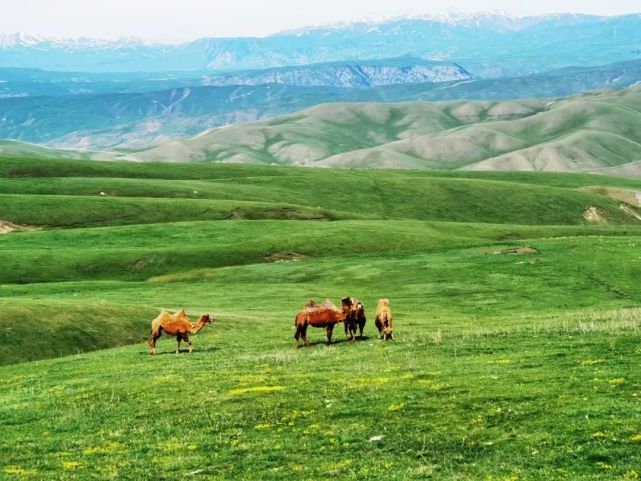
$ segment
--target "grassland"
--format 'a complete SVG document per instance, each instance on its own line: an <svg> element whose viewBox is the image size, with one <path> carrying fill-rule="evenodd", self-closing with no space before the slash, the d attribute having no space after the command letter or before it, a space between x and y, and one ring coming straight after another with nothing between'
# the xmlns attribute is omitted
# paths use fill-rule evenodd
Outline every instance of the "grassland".
<svg viewBox="0 0 641 481"><path fill-rule="evenodd" d="M641 376L638 369L641 314L641 224L620 206L636 209L622 193L641 191L641 181L579 174L303 170L277 167L98 163L17 159L0 159L0 219L38 226L41 230L0 235L0 472L5 479L404 479L528 480L545 479L637 479L641 460ZM293 349L293 315L309 297L339 299L348 294L364 300L367 310L366 340L345 343L339 328L335 345L323 346L321 330L310 331L311 348ZM160 307L215 314L215 324L194 338L195 353L175 356L173 340L161 338L155 359L147 354L148 323ZM378 297L390 297L396 318L396 343L376 341L372 313ZM607 224L592 225L582 214L593 206ZM216 214L203 218L196 207L204 203Z"/></svg>

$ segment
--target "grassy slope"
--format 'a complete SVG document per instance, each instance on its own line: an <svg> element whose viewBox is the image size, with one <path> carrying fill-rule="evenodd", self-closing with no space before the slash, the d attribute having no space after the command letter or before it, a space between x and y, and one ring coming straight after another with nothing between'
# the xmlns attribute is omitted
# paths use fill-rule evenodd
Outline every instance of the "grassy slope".
<svg viewBox="0 0 641 481"><path fill-rule="evenodd" d="M641 189L641 182L598 176L536 176L521 174L394 172L318 170L248 166L218 166L196 165L180 166L148 165L47 161L17 163L11 159L0 159L0 219L26 224L71 227L150 223L174 221L234 219L310 219L325 220L370 218L525 224L584 224L583 210L596 206L610 223L636 223L636 219L624 213L614 199L587 191L579 192L574 188L601 185Z"/></svg>
<svg viewBox="0 0 641 481"><path fill-rule="evenodd" d="M80 201L174 202L185 213L190 202L262 202L272 205L297 201L299 206L368 217L328 222L293 220L241 220L168 223L173 212L156 224L46 230L0 236L0 357L3 364L142 341L157 309L185 307L194 316L210 311L218 320L194 339L194 355L173 356L174 340L160 339L158 358L149 358L146 344L0 367L0 473L7 479L249 479L453 479L632 479L639 463L639 373L633 368L638 354L641 228L620 215L616 201L583 188L640 189L637 181L609 177L559 174L356 172L240 166L110 164L3 160L0 164L0 197L20 196L25 212L41 198L58 200L66 216L81 219ZM338 299L346 294L360 297L368 307L367 341L323 347L321 330L311 330L312 349L293 350L293 314L309 297ZM381 296L390 297L396 318L397 343L374 341L373 307ZM601 201L616 226L565 225L579 223L581 208ZM531 246L540 252L523 256L500 253L512 246ZM450 220L476 219L470 223L425 221L439 214ZM97 188L110 190L108 200L95 196Z"/></svg>
<svg viewBox="0 0 641 481"><path fill-rule="evenodd" d="M63 359L2 367L1 425L8 430L0 445L2 468L9 480L23 475L49 479L98 478L179 479L190 473L211 479L245 479L260 474L261 479L423 479L429 473L434 479L527 478L611 479L629 477L640 461L637 443L639 419L637 395L641 380L634 365L638 350L639 310L633 308L641 297L637 279L641 265L628 255L639 250L641 239L577 238L530 242L543 253L532 256L495 255L479 249L407 256L315 260L213 270L179 282L161 278L152 283L95 283L10 286L4 292L20 303L41 295L79 304L128 300L141 305L188 306L192 312L213 311L219 320L195 340L196 353L175 358L172 340L160 340L158 358L149 359L145 344ZM384 345L371 339L351 345L342 341L330 349L317 345L323 333L312 330L313 348L301 351L292 349L292 314L308 296L337 298L347 292L359 294L370 308L366 335L373 336L371 307L382 291L394 300L398 342Z"/></svg>
<svg viewBox="0 0 641 481"><path fill-rule="evenodd" d="M434 103L370 104L329 104L265 121L217 129L191 138L177 140L133 154L137 158L146 160L183 161L187 160L316 165L328 167L359 167L439 169L578 171L597 171L604 168L615 168L641 160L641 146L638 142L641 111L641 88L633 87L619 91L605 91L549 101L458 101ZM629 175L639 171L630 167L619 172Z"/></svg>

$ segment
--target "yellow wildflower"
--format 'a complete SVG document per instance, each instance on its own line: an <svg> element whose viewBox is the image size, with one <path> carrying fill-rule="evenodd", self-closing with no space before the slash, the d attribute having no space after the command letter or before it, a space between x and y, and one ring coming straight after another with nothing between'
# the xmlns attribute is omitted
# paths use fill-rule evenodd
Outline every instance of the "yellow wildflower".
<svg viewBox="0 0 641 481"><path fill-rule="evenodd" d="M283 386L257 386L245 388L235 389L228 391L228 395L237 396L249 393L257 393L278 392L284 390Z"/></svg>
<svg viewBox="0 0 641 481"><path fill-rule="evenodd" d="M19 466L11 465L3 467L3 472L7 474L11 474L21 476L33 476L37 473L36 472L35 470L26 469Z"/></svg>
<svg viewBox="0 0 641 481"><path fill-rule="evenodd" d="M602 359L593 359L595 360L589 359L585 359L587 360L582 360L581 363L582 366L589 366L603 363L606 360Z"/></svg>
<svg viewBox="0 0 641 481"><path fill-rule="evenodd" d="M269 423L260 423L255 426L255 429L260 430L264 430L269 429L273 427L273 424Z"/></svg>

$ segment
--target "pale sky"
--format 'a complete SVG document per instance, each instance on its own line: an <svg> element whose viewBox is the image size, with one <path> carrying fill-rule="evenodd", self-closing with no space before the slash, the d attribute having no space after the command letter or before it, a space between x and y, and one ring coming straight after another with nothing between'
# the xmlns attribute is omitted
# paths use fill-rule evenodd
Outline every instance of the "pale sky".
<svg viewBox="0 0 641 481"><path fill-rule="evenodd" d="M499 10L518 16L560 12L585 13L604 15L617 15L641 12L641 2L636 0L539 0L530 2L510 0L333 0L170 0L30 0L0 0L0 35L21 32L38 36L112 38L132 36L158 42L183 42L202 37L243 36L262 36L279 31L306 26L367 19L374 20L405 15L435 14L447 12L471 13L492 10Z"/></svg>

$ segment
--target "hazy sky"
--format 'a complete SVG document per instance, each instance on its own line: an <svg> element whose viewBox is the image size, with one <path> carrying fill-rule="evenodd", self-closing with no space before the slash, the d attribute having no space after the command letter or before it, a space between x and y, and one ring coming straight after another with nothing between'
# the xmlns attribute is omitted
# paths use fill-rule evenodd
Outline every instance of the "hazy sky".
<svg viewBox="0 0 641 481"><path fill-rule="evenodd" d="M445 12L471 12L499 10L518 16L557 12L570 12L615 15L641 12L641 2L636 0L539 0L530 2L507 0L283 0L175 0L170 2L158 0L0 0L0 34L19 32L56 37L80 37L113 38L125 36L136 36L147 40L177 42L208 36L260 36L282 30L304 26L365 19L376 19L412 14L435 14Z"/></svg>

